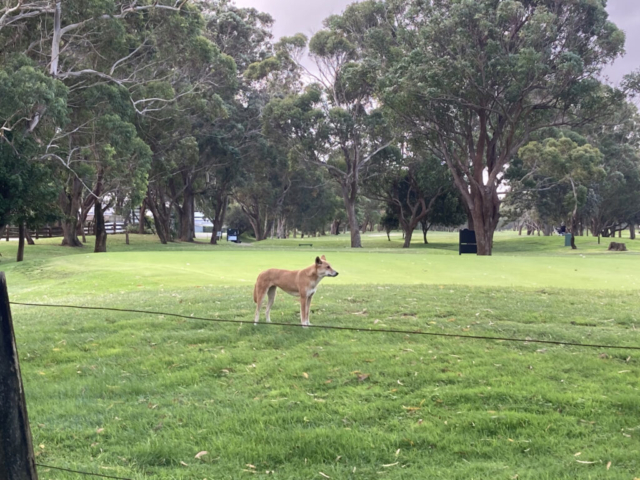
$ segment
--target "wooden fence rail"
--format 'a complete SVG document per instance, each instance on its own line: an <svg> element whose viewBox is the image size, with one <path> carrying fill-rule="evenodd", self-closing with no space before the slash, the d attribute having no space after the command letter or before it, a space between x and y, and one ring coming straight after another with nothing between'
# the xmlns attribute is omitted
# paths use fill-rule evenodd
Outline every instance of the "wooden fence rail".
<svg viewBox="0 0 640 480"><path fill-rule="evenodd" d="M62 227L56 226L51 227L43 227L29 231L30 236L35 240L42 238L48 238L63 237L63 231ZM109 222L105 224L106 230L108 234L121 234L125 233L125 226L123 222ZM4 233L4 237L7 242L12 238L18 238L19 234L19 228L16 226L6 226ZM94 225L90 224L84 227L85 235L94 235Z"/></svg>

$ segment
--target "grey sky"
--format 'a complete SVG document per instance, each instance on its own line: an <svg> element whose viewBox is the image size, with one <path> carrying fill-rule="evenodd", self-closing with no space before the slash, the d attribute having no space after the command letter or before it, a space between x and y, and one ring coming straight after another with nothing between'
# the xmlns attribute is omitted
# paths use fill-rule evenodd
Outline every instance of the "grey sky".
<svg viewBox="0 0 640 480"><path fill-rule="evenodd" d="M236 0L237 5L245 7L253 7L271 14L276 20L274 32L276 38L300 32L310 35L321 28L323 19L332 14L341 12L352 0ZM609 0L608 9L612 21L620 28L624 30L627 36L626 49L627 53L624 58L618 60L614 65L607 67L605 73L613 83L618 83L624 74L636 69L640 68L640 0Z"/></svg>

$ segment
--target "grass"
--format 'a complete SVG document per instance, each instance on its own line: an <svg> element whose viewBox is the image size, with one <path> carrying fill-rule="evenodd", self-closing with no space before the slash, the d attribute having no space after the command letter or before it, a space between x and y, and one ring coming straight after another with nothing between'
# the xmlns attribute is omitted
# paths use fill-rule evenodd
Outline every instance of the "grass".
<svg viewBox="0 0 640 480"><path fill-rule="evenodd" d="M189 479L234 479L272 477L276 479L425 479L631 479L640 476L638 440L640 433L639 359L638 352L383 334L291 329L273 326L231 325L148 315L22 307L12 308L38 462L130 478ZM432 245L404 251L395 249L401 241L366 235L363 251L351 252L347 237L311 239L314 248L298 247L300 239L241 246L175 245L161 246L147 238L133 236L131 247L111 236L109 254L99 255L48 245L28 247L24 264L10 262L12 243L0 246L13 300L128 307L218 318L251 319L253 311L252 283L260 269L273 265L295 268L307 265L321 250L342 275L324 281L312 305L312 323L547 339L619 345L640 345L640 277L638 249L631 241L629 254L605 254L606 248L581 237L577 254L557 246L561 239L499 235L494 257L457 256L453 235L434 233ZM279 294L272 315L273 321L299 322L296 300ZM75 475L39 468L40 479L73 479Z"/></svg>

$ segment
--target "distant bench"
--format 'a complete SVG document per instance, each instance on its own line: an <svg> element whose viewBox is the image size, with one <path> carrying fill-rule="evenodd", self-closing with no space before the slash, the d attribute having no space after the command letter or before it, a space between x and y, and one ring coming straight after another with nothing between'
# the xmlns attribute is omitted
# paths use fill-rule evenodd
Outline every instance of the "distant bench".
<svg viewBox="0 0 640 480"><path fill-rule="evenodd" d="M304 246L314 247L313 246L313 244L308 243L310 244L301 243L303 244L299 244L299 247Z"/></svg>

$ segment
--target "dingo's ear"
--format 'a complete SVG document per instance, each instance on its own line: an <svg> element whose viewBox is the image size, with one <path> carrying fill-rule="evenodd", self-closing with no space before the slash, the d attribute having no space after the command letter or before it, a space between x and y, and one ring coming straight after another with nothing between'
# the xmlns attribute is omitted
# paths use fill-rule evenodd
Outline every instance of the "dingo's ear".
<svg viewBox="0 0 640 480"><path fill-rule="evenodd" d="M321 258L323 261L326 261L326 259L324 255L322 255Z"/></svg>
<svg viewBox="0 0 640 480"><path fill-rule="evenodd" d="M320 265L322 262L320 258L321 257L316 257L316 265Z"/></svg>

